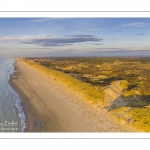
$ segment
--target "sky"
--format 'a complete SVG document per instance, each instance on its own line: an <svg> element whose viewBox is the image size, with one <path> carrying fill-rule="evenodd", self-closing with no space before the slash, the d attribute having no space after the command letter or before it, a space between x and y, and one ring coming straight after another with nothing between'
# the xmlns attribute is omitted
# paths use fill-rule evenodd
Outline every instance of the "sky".
<svg viewBox="0 0 150 150"><path fill-rule="evenodd" d="M56 56L60 57L65 56L65 57L70 56L150 56L150 18L0 18L0 56L7 55L5 56L21 57L25 56L29 57L29 56L33 57Z"/></svg>

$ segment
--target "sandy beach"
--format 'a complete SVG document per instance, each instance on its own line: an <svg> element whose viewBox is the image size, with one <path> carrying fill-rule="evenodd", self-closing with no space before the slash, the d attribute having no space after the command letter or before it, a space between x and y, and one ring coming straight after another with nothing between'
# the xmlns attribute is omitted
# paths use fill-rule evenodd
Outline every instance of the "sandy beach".
<svg viewBox="0 0 150 150"><path fill-rule="evenodd" d="M80 99L74 94L72 93L66 88L62 85L56 81L50 78L46 75L42 73L38 70L18 59L15 65L16 72L10 79L10 84L16 91L19 95L24 107L28 122L28 127L27 131L30 132L127 132L124 128L115 123L113 119L108 115L105 109L101 109L97 110L91 107Z"/></svg>

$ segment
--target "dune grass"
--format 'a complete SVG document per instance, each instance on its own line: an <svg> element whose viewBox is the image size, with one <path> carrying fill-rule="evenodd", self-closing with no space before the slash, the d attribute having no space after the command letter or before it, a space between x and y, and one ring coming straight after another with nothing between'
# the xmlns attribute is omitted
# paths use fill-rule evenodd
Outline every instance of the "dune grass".
<svg viewBox="0 0 150 150"><path fill-rule="evenodd" d="M118 123L123 125L125 123L127 124L128 122L128 126L129 126L137 130L137 131L144 132L150 132L150 109L147 107L138 108L134 108L134 109L130 107L121 107L110 111L110 113Z"/></svg>
<svg viewBox="0 0 150 150"><path fill-rule="evenodd" d="M138 131L146 132L150 132L150 109L147 107L138 108L134 108L134 109L130 107L120 107L115 109L110 112L116 120L116 121L120 123L120 124L123 123L123 124L128 122L128 125L132 127Z"/></svg>
<svg viewBox="0 0 150 150"><path fill-rule="evenodd" d="M140 131L149 132L150 132L150 109L145 107L141 108L137 108L131 111L133 119L133 127L134 127Z"/></svg>
<svg viewBox="0 0 150 150"><path fill-rule="evenodd" d="M125 80L122 80L120 84L121 88L123 89L127 89L129 84L130 83Z"/></svg>
<svg viewBox="0 0 150 150"><path fill-rule="evenodd" d="M91 84L80 81L79 80L68 75L62 72L55 70L50 69L44 66L43 66L36 62L27 60L24 59L23 61L29 65L30 65L35 68L46 74L55 80L64 84L73 91L77 93L75 94L79 94L81 95L85 98L87 102L92 104L96 106L96 105L103 104L104 102L104 94L102 89L98 87L94 86L91 85Z"/></svg>

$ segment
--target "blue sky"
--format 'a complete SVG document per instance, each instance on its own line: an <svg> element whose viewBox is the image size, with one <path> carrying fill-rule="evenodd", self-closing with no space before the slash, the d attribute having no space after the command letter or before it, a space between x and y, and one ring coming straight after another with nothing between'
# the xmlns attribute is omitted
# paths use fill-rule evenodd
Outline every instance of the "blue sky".
<svg viewBox="0 0 150 150"><path fill-rule="evenodd" d="M150 18L0 18L0 55L19 56L82 56L150 56Z"/></svg>

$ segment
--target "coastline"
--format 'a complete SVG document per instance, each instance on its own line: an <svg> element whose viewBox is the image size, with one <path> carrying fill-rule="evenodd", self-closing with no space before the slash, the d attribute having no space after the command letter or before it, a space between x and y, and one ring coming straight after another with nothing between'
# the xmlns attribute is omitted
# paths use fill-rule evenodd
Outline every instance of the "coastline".
<svg viewBox="0 0 150 150"><path fill-rule="evenodd" d="M67 91L53 80L45 76L33 67L26 64L20 60L17 60L15 66L16 73L10 78L10 83L11 85L19 95L24 107L27 117L28 123L28 127L27 132L125 132L126 130L114 122L103 109L101 112L97 112L92 108Z"/></svg>
<svg viewBox="0 0 150 150"><path fill-rule="evenodd" d="M30 102L27 96L23 93L21 89L16 83L19 78L20 72L20 71L17 67L15 62L14 66L14 70L17 71L12 75L10 75L9 83L13 88L19 95L21 102L23 106L23 108L25 115L25 119L27 127L24 132L39 132L43 131L41 129L41 124L39 119L34 109L30 103Z"/></svg>

